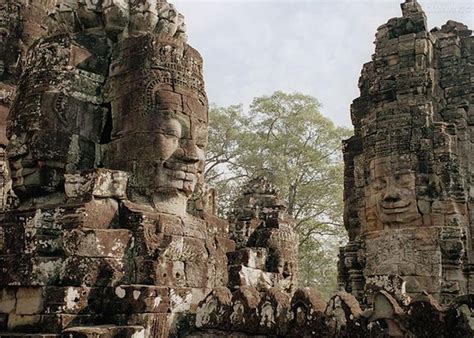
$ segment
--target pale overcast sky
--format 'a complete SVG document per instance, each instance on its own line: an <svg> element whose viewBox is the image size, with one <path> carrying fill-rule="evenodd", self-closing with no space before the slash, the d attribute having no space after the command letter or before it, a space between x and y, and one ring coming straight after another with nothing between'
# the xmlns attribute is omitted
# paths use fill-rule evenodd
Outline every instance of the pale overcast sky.
<svg viewBox="0 0 474 338"><path fill-rule="evenodd" d="M322 113L339 125L351 126L349 108L352 100L358 96L357 82L363 63L368 62L374 50L373 44L377 27L385 23L389 18L401 16L400 0L223 0L170 0L186 18L190 44L201 52L204 58L204 67L207 90L210 101L222 106L241 103L248 105L255 96L268 95L277 90L292 92L296 91L315 96L323 105ZM442 25L448 20L460 21L474 29L474 1L456 0L419 0L427 15L430 29Z"/></svg>

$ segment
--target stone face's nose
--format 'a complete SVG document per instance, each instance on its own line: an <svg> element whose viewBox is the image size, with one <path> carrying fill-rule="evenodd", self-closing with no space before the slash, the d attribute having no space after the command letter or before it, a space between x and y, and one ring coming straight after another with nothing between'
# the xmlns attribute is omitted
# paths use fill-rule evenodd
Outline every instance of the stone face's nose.
<svg viewBox="0 0 474 338"><path fill-rule="evenodd" d="M180 143L181 143L180 147L175 152L173 157L174 157L180 160L180 161L193 164L199 161L200 159L198 151L198 148L195 141L194 140L188 139L182 139Z"/></svg>
<svg viewBox="0 0 474 338"><path fill-rule="evenodd" d="M178 151L178 155L181 160L191 163L195 163L199 161L200 159L198 151L198 148L194 140L190 139L189 139L182 140L181 148Z"/></svg>
<svg viewBox="0 0 474 338"><path fill-rule="evenodd" d="M399 189L394 186L392 182L392 184L389 183L383 197L383 201L388 203L392 203L396 202L400 200L400 196Z"/></svg>

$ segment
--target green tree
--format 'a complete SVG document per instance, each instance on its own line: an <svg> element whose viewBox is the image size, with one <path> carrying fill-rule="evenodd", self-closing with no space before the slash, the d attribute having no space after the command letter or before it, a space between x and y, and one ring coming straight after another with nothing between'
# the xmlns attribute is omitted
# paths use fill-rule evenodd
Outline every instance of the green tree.
<svg viewBox="0 0 474 338"><path fill-rule="evenodd" d="M242 105L235 105L224 108L212 105L209 114L209 141L207 149L205 172L206 183L210 186L215 187L219 194L218 203L218 211L220 216L225 217L230 210L232 203L239 192L239 184L246 175L240 169L239 155L243 147L242 141L243 131L246 127L248 119L244 117Z"/></svg>
<svg viewBox="0 0 474 338"><path fill-rule="evenodd" d="M343 205L342 201L343 179L343 169L341 152L342 140L350 135L349 130L335 126L331 121L320 114L320 103L313 97L299 93L289 94L278 91L271 95L255 98L248 113L244 114L240 105L227 108L212 108L210 116L209 161L207 169L209 183L218 187L219 196L225 196L222 206L224 210L230 206L229 201L234 198L243 179L261 175L269 176L280 190L288 206L288 211L296 220L296 229L300 236L300 260L299 275L301 285L317 287L324 295L334 291L336 284L336 272L337 248L345 239L342 223Z"/></svg>

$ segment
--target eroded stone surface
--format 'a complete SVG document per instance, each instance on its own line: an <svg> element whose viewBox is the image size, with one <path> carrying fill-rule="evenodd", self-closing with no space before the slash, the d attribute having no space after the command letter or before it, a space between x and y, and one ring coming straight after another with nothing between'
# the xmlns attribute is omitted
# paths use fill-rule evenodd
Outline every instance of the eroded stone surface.
<svg viewBox="0 0 474 338"><path fill-rule="evenodd" d="M298 236L294 229L295 221L285 212L286 207L284 202L280 199L274 186L265 178L256 178L243 187L242 196L238 199L230 216L230 236L237 244L236 251L228 253L229 263L230 282L229 287L234 288L241 286L251 286L260 291L264 291L276 287L291 294L296 289L297 259Z"/></svg>

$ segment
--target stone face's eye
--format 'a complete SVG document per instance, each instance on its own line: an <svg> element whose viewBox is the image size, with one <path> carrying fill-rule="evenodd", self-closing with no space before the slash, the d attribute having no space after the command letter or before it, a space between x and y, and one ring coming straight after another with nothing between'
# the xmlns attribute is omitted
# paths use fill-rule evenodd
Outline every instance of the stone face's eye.
<svg viewBox="0 0 474 338"><path fill-rule="evenodd" d="M169 137L175 138L179 139L180 137L179 131L175 129L174 129L169 128L164 130L164 134Z"/></svg>
<svg viewBox="0 0 474 338"><path fill-rule="evenodd" d="M161 126L160 129L161 133L165 135L166 137L176 139L180 139L182 135L182 128L181 124L178 120L174 119L169 119L161 122Z"/></svg>
<svg viewBox="0 0 474 338"><path fill-rule="evenodd" d="M386 188L386 180L381 178L376 178L373 185L374 190L379 191Z"/></svg>
<svg viewBox="0 0 474 338"><path fill-rule="evenodd" d="M413 175L410 173L403 173L401 174L397 174L395 178L396 178L396 182L401 186L408 186L412 183L413 179Z"/></svg>

